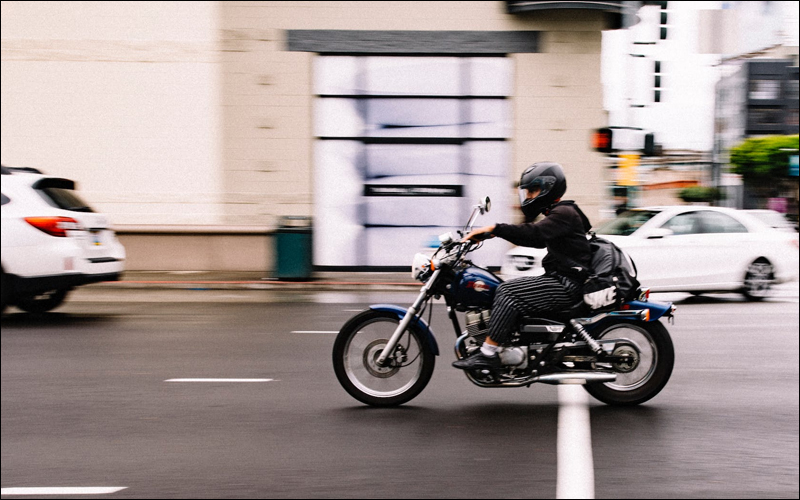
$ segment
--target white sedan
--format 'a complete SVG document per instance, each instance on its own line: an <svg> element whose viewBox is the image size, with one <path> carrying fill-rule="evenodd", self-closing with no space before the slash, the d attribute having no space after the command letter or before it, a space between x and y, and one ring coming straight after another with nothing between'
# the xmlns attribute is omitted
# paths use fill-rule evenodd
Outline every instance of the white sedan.
<svg viewBox="0 0 800 500"><path fill-rule="evenodd" d="M618 245L632 258L637 267L639 281L654 292L689 292L695 294L713 292L741 291L749 300L759 300L769 296L771 287L776 284L797 279L799 266L798 233L777 230L745 211L717 207L695 206L663 206L628 210L597 228L596 233ZM501 271L504 278L542 274L541 262L547 250L524 247L515 247L507 253Z"/></svg>

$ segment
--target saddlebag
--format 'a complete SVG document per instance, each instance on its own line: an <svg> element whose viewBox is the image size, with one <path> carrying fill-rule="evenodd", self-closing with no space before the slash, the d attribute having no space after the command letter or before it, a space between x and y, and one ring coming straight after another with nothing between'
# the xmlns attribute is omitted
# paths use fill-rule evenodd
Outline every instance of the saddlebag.
<svg viewBox="0 0 800 500"><path fill-rule="evenodd" d="M583 287L583 298L592 313L614 310L626 302L635 299L640 285L637 279L637 271L634 263L629 256L613 243L609 241L592 234L590 241L592 256L591 269Z"/></svg>

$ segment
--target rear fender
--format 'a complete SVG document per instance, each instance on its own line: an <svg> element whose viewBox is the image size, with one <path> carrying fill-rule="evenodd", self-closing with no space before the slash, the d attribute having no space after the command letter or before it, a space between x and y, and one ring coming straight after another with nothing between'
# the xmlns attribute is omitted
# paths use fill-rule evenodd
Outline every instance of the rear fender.
<svg viewBox="0 0 800 500"><path fill-rule="evenodd" d="M424 334L423 336L434 355L439 355L439 349L435 338L428 324L421 318L417 317L416 321L412 321L411 326L415 326ZM387 304L376 304L370 306L370 309L383 312L388 312L397 315L398 320L402 320L405 316L408 310L397 305Z"/></svg>
<svg viewBox="0 0 800 500"><path fill-rule="evenodd" d="M651 301L646 302L637 300L624 303L621 309L624 311L627 310L642 310L646 309L650 311L648 322L649 320L650 322L659 320L662 316L672 317L674 310L672 303L649 302Z"/></svg>

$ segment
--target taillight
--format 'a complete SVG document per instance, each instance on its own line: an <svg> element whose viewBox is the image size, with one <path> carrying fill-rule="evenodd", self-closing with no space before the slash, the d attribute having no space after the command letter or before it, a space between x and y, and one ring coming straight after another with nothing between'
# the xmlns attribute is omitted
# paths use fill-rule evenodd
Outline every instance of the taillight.
<svg viewBox="0 0 800 500"><path fill-rule="evenodd" d="M40 230L52 236L59 237L67 237L67 231L75 230L79 230L80 226L77 220L69 217L26 217L25 221Z"/></svg>

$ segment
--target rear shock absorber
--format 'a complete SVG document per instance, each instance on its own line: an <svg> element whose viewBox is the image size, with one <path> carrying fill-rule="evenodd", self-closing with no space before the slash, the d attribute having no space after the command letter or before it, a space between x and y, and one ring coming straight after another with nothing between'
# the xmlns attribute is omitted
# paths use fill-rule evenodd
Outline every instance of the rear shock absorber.
<svg viewBox="0 0 800 500"><path fill-rule="evenodd" d="M602 349L598 342L594 339L591 336L586 330L576 319L570 320L570 324L575 332L577 332L590 347L595 354L600 354L602 351Z"/></svg>

